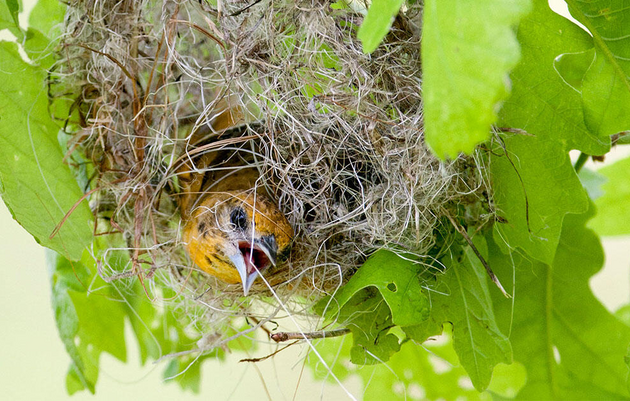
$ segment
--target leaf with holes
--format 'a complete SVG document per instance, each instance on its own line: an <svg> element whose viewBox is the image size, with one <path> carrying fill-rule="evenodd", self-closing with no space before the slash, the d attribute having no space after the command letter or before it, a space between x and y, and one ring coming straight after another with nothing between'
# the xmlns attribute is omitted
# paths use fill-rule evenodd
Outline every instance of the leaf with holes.
<svg viewBox="0 0 630 401"><path fill-rule="evenodd" d="M373 287L377 289L391 311L393 325L404 326L418 324L427 319L429 308L428 300L425 291L422 287L419 276L426 268L410 257L406 259L388 250L380 250L371 256L364 264L352 277L349 282L338 291L331 300L327 299L325 303L320 303L320 307L327 307L325 315L329 317L336 315L340 309L357 293L367 287Z"/></svg>
<svg viewBox="0 0 630 401"><path fill-rule="evenodd" d="M350 359L352 363L359 365L367 365L380 363L388 361L390 357L400 350L399 337L389 332L393 325L391 312L381 295L372 286L361 290L350 298L341 309L338 316L338 321L351 331L353 342L350 352Z"/></svg>
<svg viewBox="0 0 630 401"><path fill-rule="evenodd" d="M417 325L427 319L429 310L428 300L421 284L419 276L426 268L410 258L404 258L390 251L380 250L370 257L352 277L349 282L338 290L332 298L328 297L320 301L316 307L316 311L326 317L328 321L334 321L341 326L350 329L353 335L353 346L350 352L352 362L356 364L371 364L386 361L400 348L398 337L388 332L394 325L401 326Z"/></svg>

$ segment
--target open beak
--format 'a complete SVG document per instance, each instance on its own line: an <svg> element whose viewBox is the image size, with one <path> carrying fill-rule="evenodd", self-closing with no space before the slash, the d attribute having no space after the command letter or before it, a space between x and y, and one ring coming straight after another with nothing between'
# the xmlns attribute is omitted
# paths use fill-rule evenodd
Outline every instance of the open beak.
<svg viewBox="0 0 630 401"><path fill-rule="evenodd" d="M276 266L277 246L274 235L264 236L259 239L255 239L253 243L247 242L239 242L239 252L229 257L239 273L245 296L247 296L248 292L256 278L270 266Z"/></svg>

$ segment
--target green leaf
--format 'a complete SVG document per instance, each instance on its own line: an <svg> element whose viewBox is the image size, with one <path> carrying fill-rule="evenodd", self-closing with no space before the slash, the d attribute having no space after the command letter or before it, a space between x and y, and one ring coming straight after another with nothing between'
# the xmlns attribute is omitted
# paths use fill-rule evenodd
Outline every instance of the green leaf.
<svg viewBox="0 0 630 401"><path fill-rule="evenodd" d="M606 181L601 187L604 195L596 199L596 204L598 212L589 224L599 235L624 235L630 233L630 158L626 158L598 170L598 173L605 177Z"/></svg>
<svg viewBox="0 0 630 401"><path fill-rule="evenodd" d="M558 73L566 83L578 92L582 92L582 82L586 73L593 62L595 57L595 52L593 48L582 52L561 54L554 61L554 67Z"/></svg>
<svg viewBox="0 0 630 401"><path fill-rule="evenodd" d="M494 368L493 373L492 380L487 390L493 396L493 400L508 399L513 399L523 387L525 385L527 378L527 373L525 367L521 364L517 362L513 362L509 365L503 364L499 364Z"/></svg>
<svg viewBox="0 0 630 401"><path fill-rule="evenodd" d="M21 7L20 1L14 0L0 0L0 30L9 29L13 33L19 33L20 29L19 26L19 22L18 18Z"/></svg>
<svg viewBox="0 0 630 401"><path fill-rule="evenodd" d="M11 19L16 27L19 28L19 14L21 11L21 3L17 0L4 0L9 14L10 14Z"/></svg>
<svg viewBox="0 0 630 401"><path fill-rule="evenodd" d="M624 2L608 0L590 1L584 1L566 0L572 15L585 26L592 35L591 46L595 47L595 59L584 77L582 88L582 96L586 126L592 131L602 136L607 136L630 129L630 114L628 110L630 99L630 26L627 22L630 17L630 12Z"/></svg>
<svg viewBox="0 0 630 401"><path fill-rule="evenodd" d="M107 352L122 361L126 361L126 351L124 338L124 315L122 307L107 298L105 293L97 293L91 294L87 292L87 287L91 282L91 272L80 262L71 262L59 254L49 251L46 256L49 265L52 290L52 305L55 312L55 319L60 336L72 361L67 380L67 389L70 394L86 388L94 394L98 373L98 361L101 352Z"/></svg>
<svg viewBox="0 0 630 401"><path fill-rule="evenodd" d="M512 351L507 337L498 329L493 312L486 271L472 250L468 246L465 252L460 255L452 253L443 262L447 269L443 277L439 278L437 286L432 293L431 302L432 307L430 321L420 326L404 328L405 333L415 341L424 342L428 337L439 333L444 323L451 323L453 327L453 345L461 363L468 373L475 388L480 391L484 390L489 384L494 366L500 363L510 363L512 359ZM485 243L481 240L477 240L476 247L485 255Z"/></svg>
<svg viewBox="0 0 630 401"><path fill-rule="evenodd" d="M553 266L555 286L552 282L554 305L553 315L557 322L554 335L558 344L561 360L568 368L572 376L589 386L600 388L602 391L628 398L630 394L626 386L627 370L623 363L623 357L630 342L630 329L615 318L594 296L589 285L589 279L602 268L604 260L604 253L599 239L593 231L585 228L586 222L595 214L592 207L588 214L567 216L563 229L560 244ZM584 371L573 368L580 366Z"/></svg>
<svg viewBox="0 0 630 401"><path fill-rule="evenodd" d="M521 60L510 76L512 81L512 93L501 110L498 125L502 127L520 128L539 137L561 142L568 149L578 149L588 154L602 155L610 149L610 141L606 138L600 138L585 126L581 95L565 83L554 67L554 60L559 54L584 52L592 48L592 38L576 25L555 13L549 8L547 0L534 0L534 11L520 22L517 35L521 48Z"/></svg>
<svg viewBox="0 0 630 401"><path fill-rule="evenodd" d="M404 258L390 251L384 250L379 250L370 257L352 277L349 282L340 289L335 295L326 314L333 317L340 307L347 303L354 295L363 289L369 287L377 288L390 310L393 323L399 326L405 326L418 324L427 319L429 310L429 305L427 297L419 279L419 274L425 270L424 266L418 263L411 258Z"/></svg>
<svg viewBox="0 0 630 401"><path fill-rule="evenodd" d="M491 245L489 262L504 283L516 282L513 301L496 296L494 300L498 319L504 330L510 330L515 360L523 364L527 370L527 383L519 395L518 399L627 399L630 395L626 387L627 369L623 361L630 338L630 328L619 321L606 310L593 295L589 286L589 278L599 270L603 263L603 251L597 235L583 226L591 214L567 215L556 257L551 265L525 259L521 254L502 255L495 245Z"/></svg>
<svg viewBox="0 0 630 401"><path fill-rule="evenodd" d="M613 137L614 139L614 144L619 145L626 145L630 144L630 131L624 131Z"/></svg>
<svg viewBox="0 0 630 401"><path fill-rule="evenodd" d="M62 161L63 153L57 141L58 126L49 118L45 80L47 73L43 68L27 64L21 58L14 43L0 42L0 141L0 189L3 199L15 219L41 244L57 251L74 260L80 258L84 247L91 242L91 227L92 215L86 201L82 202L63 224L55 237L49 237L67 213L83 195L70 170Z"/></svg>
<svg viewBox="0 0 630 401"><path fill-rule="evenodd" d="M56 38L61 32L61 30L54 30L53 28L61 26L64 18L67 6L62 1L56 0L39 0L29 15L29 28L35 29L41 32L46 36L52 39Z"/></svg>
<svg viewBox="0 0 630 401"><path fill-rule="evenodd" d="M50 40L39 31L29 27L23 36L23 47L27 55L30 59L30 63L34 66L38 66L47 71L52 66L55 61L55 58L52 52L52 49L54 45Z"/></svg>
<svg viewBox="0 0 630 401"><path fill-rule="evenodd" d="M519 46L512 29L529 9L529 0L494 0L474 1L452 0L427 0L424 4L423 31L421 53L423 69L423 86L425 117L425 135L430 148L440 157L456 157L459 152L470 153L477 144L489 138L491 125L496 121L499 106L509 93L508 73L516 64L519 58Z"/></svg>
<svg viewBox="0 0 630 401"><path fill-rule="evenodd" d="M350 350L350 361L357 365L367 365L385 362L400 349L398 337L388 332L393 325L390 310L379 293L371 287L358 292L345 303L339 314L338 321L351 330L354 344Z"/></svg>
<svg viewBox="0 0 630 401"><path fill-rule="evenodd" d="M306 359L307 366L311 369L313 374L316 379L323 380L336 383L336 378L343 382L355 371L379 366L381 365L361 366L355 365L349 362L350 350L352 346L352 342L350 336L341 336L323 339L322 341L315 341L311 343L317 351L317 357L309 348L309 353Z"/></svg>
<svg viewBox="0 0 630 401"><path fill-rule="evenodd" d="M123 332L124 320L128 319L137 340L142 365L149 360L156 360L168 354L191 350L199 339L191 329L193 316L199 316L200 312L194 311L191 306L179 311L180 304L172 303L158 304L148 298L142 285L136 277L115 280L109 283L104 282L96 273L98 269L96 260L100 261L102 268L115 274L131 269L131 261L122 234L96 238L89 252L85 250L81 263L73 263L62 257L51 252L50 266L52 270L51 279L53 286L53 305L56 311L56 319L60 335L73 362L69 370L66 382L69 393L87 389L93 391L98 378L100 353L106 351L121 360L126 358ZM198 392L200 384L200 362L208 358L224 358L225 350L219 348L200 356L194 353L173 358L164 376L172 379L185 389ZM144 285L153 288L158 288L163 298L170 299L178 295L155 277L144 281ZM239 343L251 350L253 342L241 339Z"/></svg>
<svg viewBox="0 0 630 401"><path fill-rule="evenodd" d="M621 77L625 72L620 72L601 54L597 53L593 64L585 76L582 88L582 96L584 107L585 121L588 128L602 136L607 136L630 129L630 113L628 113L628 104L630 104L630 84L625 76Z"/></svg>
<svg viewBox="0 0 630 401"><path fill-rule="evenodd" d="M199 357L195 355L191 355L178 358L174 358L170 361L165 370L163 376L165 380L173 380L178 383L183 390L188 390L194 393L199 393L201 388L201 366L203 361L218 354L223 355L223 351L218 351L212 354L206 354Z"/></svg>
<svg viewBox="0 0 630 401"><path fill-rule="evenodd" d="M427 341L422 346L410 341L403 344L400 351L391 357L386 366L382 364L357 368L343 360L343 355L347 355L347 340L339 339L328 339L317 344L318 353L323 356L338 378L343 379L349 375L354 375L362 380L364 394L363 401L394 400L432 400L443 399L450 400L461 399L472 400L489 399L478 392L471 386L464 369L459 362L451 341L452 334L448 325L443 335L435 341ZM318 378L331 380L329 371L323 369L316 369L318 361L311 357L309 362ZM511 386L506 382L504 388Z"/></svg>
<svg viewBox="0 0 630 401"><path fill-rule="evenodd" d="M72 361L66 380L67 389L70 394L86 389L94 393L99 373L100 353L106 352L122 361L126 361L126 346L124 334L124 321L128 318L137 339L142 363L150 359L154 360L167 354L188 350L195 341L186 331L184 324L190 323L185 320L178 320L169 306L158 309L146 296L140 283L135 279L129 283L116 282L106 283L96 273L96 264L91 253L85 252L81 262L71 262L62 256L50 251L47 256L51 274L52 302L59 334ZM209 358L221 358L225 355L222 348L198 357L194 354L173 358L164 374L168 378L175 377L175 381L185 389L198 393L200 384L200 361ZM114 252L108 252L108 259L103 263L117 271L128 265L129 255L122 251L118 254ZM95 249L105 245L96 241ZM165 290L164 296L173 296ZM94 290L87 291L88 286Z"/></svg>
<svg viewBox="0 0 630 401"><path fill-rule="evenodd" d="M373 0L370 5L366 16L358 31L357 36L362 42L363 46L363 52L367 54L373 52L378 46L389 31L394 18L402 5L403 0Z"/></svg>
<svg viewBox="0 0 630 401"><path fill-rule="evenodd" d="M325 298L316 306L316 310L330 321L335 320L337 324L350 329L353 335L353 345L350 351L352 362L356 364L371 364L387 361L400 347L398 338L388 331L395 325L401 326L416 325L427 319L429 306L425 292L418 277L426 269L411 257L407 258L386 250L381 250L374 253L352 277L349 282L338 290L332 298Z"/></svg>
<svg viewBox="0 0 630 401"><path fill-rule="evenodd" d="M614 315L622 322L627 325L630 326L630 304L626 304L615 311Z"/></svg>
<svg viewBox="0 0 630 401"><path fill-rule="evenodd" d="M583 213L588 209L588 203L586 193L575 172L568 155L560 144L543 137L535 137L520 135L503 136L505 150L497 146L490 158L490 169L494 192L494 200L497 213L507 221L495 225L495 236L503 238L512 247L520 247L533 257L550 264L554 257L562 228L563 219L567 213Z"/></svg>

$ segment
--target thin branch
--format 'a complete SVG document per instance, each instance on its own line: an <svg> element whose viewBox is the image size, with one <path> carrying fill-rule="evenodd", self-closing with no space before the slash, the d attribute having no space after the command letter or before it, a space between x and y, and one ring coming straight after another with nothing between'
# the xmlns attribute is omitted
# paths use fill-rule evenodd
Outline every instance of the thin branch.
<svg viewBox="0 0 630 401"><path fill-rule="evenodd" d="M261 0L255 0L253 3L231 14L229 14L230 17L234 17L237 16L246 11L250 8L261 2Z"/></svg>
<svg viewBox="0 0 630 401"><path fill-rule="evenodd" d="M290 340L306 340L336 337L346 335L350 333L350 329L345 328L327 331L307 332L308 333L297 332L281 332L275 333L270 336L271 339L278 343Z"/></svg>
<svg viewBox="0 0 630 401"><path fill-rule="evenodd" d="M257 358L247 358L239 360L239 362L252 362L254 363L263 361L271 357L275 356L275 355L291 346L295 345L295 344L299 343L299 339L279 349L274 352L263 357Z"/></svg>

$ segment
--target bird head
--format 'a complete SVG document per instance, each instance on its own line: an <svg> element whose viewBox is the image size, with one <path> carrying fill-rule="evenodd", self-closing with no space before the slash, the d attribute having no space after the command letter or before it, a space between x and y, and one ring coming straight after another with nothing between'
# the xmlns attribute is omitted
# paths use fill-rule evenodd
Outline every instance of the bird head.
<svg viewBox="0 0 630 401"><path fill-rule="evenodd" d="M288 249L293 236L293 230L286 218L268 196L259 193L239 192L223 192L221 193L210 193L203 197L194 208L184 228L184 239L188 251L192 259L202 270L228 283L242 283L245 296L257 277L276 264L278 256Z"/></svg>

